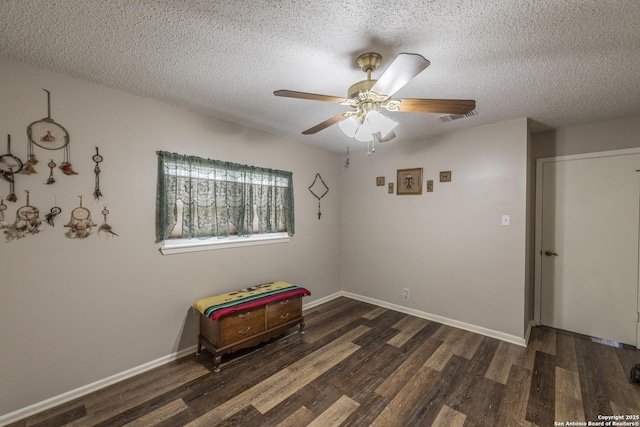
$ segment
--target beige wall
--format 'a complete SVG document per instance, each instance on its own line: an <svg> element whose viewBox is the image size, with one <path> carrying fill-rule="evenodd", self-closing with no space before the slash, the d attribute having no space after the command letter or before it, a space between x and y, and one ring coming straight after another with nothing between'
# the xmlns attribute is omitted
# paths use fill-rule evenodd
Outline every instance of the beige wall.
<svg viewBox="0 0 640 427"><path fill-rule="evenodd" d="M604 151L640 147L640 114L618 119L573 126L539 133L533 135L533 159Z"/></svg>
<svg viewBox="0 0 640 427"><path fill-rule="evenodd" d="M197 326L189 307L193 301L206 296L272 280L285 280L307 287L313 292L305 303L340 291L339 262L340 180L341 156L160 103L0 58L0 133L12 135L12 153L26 160L27 148L26 128L31 122L47 116L45 87L52 92L52 117L68 129L71 139L71 163L79 175L70 177L55 171L56 184L44 185L48 175L47 160L62 161L62 152L36 148L38 175L18 175L16 185L19 201L10 205L4 216L12 223L17 207L26 204L24 189L31 192L31 205L38 207L43 217L56 202L64 210L55 220L55 228L45 225L43 233L8 242L0 235L0 416L135 367L196 344ZM160 254L154 236L157 163L157 149L293 171L296 209L296 233L290 243L166 256ZM108 220L120 237L91 236L85 240L66 239L64 226L82 194L95 222L102 224L101 210L106 204L110 212ZM307 189L319 171L331 190L322 201L323 220L316 219L317 202ZM94 181L92 156L97 145L104 158L100 180L104 197L97 203L92 196ZM0 181L0 195L6 198L10 184ZM6 139L2 139L0 153L6 153Z"/></svg>
<svg viewBox="0 0 640 427"><path fill-rule="evenodd" d="M524 338L526 217L527 119L519 119L500 124L459 131L437 138L409 143L381 145L373 156L367 157L362 153L351 153L351 166L343 173L342 232L342 282L343 290L496 331L519 338ZM416 196L400 196L387 193L387 187L375 187L375 177L384 176L387 182L396 182L396 170L422 166L426 179L434 179L434 192ZM452 183L439 183L439 171L452 170ZM504 213L511 216L511 226L501 226L501 217ZM406 287L410 289L410 299L403 299L401 290Z"/></svg>

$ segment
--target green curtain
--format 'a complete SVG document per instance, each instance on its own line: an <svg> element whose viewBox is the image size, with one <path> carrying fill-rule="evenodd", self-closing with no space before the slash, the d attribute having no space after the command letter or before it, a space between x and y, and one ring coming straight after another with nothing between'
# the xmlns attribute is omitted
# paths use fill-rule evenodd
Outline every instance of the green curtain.
<svg viewBox="0 0 640 427"><path fill-rule="evenodd" d="M294 204L292 172L275 170L167 152L158 151L157 217L156 232L158 241L168 239L177 223L178 219L182 218L182 238L188 239L195 238L227 237L237 230L237 236L247 236L253 234L255 228L258 233L267 233L278 232L283 223L289 235L294 235ZM180 201L183 207L179 209Z"/></svg>

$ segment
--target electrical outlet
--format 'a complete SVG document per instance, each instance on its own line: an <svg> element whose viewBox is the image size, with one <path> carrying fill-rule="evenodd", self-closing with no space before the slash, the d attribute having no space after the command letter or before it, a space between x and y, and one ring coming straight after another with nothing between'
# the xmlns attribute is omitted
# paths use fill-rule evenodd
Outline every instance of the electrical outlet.
<svg viewBox="0 0 640 427"><path fill-rule="evenodd" d="M405 299L408 299L410 296L410 292L408 288L403 288L403 292L402 294Z"/></svg>

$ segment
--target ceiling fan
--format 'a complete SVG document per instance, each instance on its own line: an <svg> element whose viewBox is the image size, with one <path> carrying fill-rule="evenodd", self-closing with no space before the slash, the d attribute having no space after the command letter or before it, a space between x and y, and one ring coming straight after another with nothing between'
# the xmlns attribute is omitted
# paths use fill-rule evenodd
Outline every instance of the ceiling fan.
<svg viewBox="0 0 640 427"><path fill-rule="evenodd" d="M352 107L354 111L346 111L330 118L302 132L305 135L313 134L337 123L347 136L363 141L373 141L374 136L379 142L387 142L395 137L393 130L398 123L380 113L380 109L402 112L416 112L465 115L475 109L475 100L439 99L393 99L392 96L412 79L429 66L430 62L419 54L400 53L389 66L378 80L371 80L371 74L380 64L382 58L379 54L371 52L360 55L357 59L357 63L363 72L367 73L367 78L352 85L348 90L347 98L287 90L276 90L273 95L279 96L336 103Z"/></svg>

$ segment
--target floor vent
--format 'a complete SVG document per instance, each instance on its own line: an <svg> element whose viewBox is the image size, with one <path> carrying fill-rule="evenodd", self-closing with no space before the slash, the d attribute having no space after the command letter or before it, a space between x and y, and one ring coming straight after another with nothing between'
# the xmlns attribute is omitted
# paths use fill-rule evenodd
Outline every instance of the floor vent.
<svg viewBox="0 0 640 427"><path fill-rule="evenodd" d="M449 122L460 119L470 117L477 116L478 114L477 110L475 109L470 112L466 114L462 115L458 114L452 114L439 116L439 119L443 122Z"/></svg>

